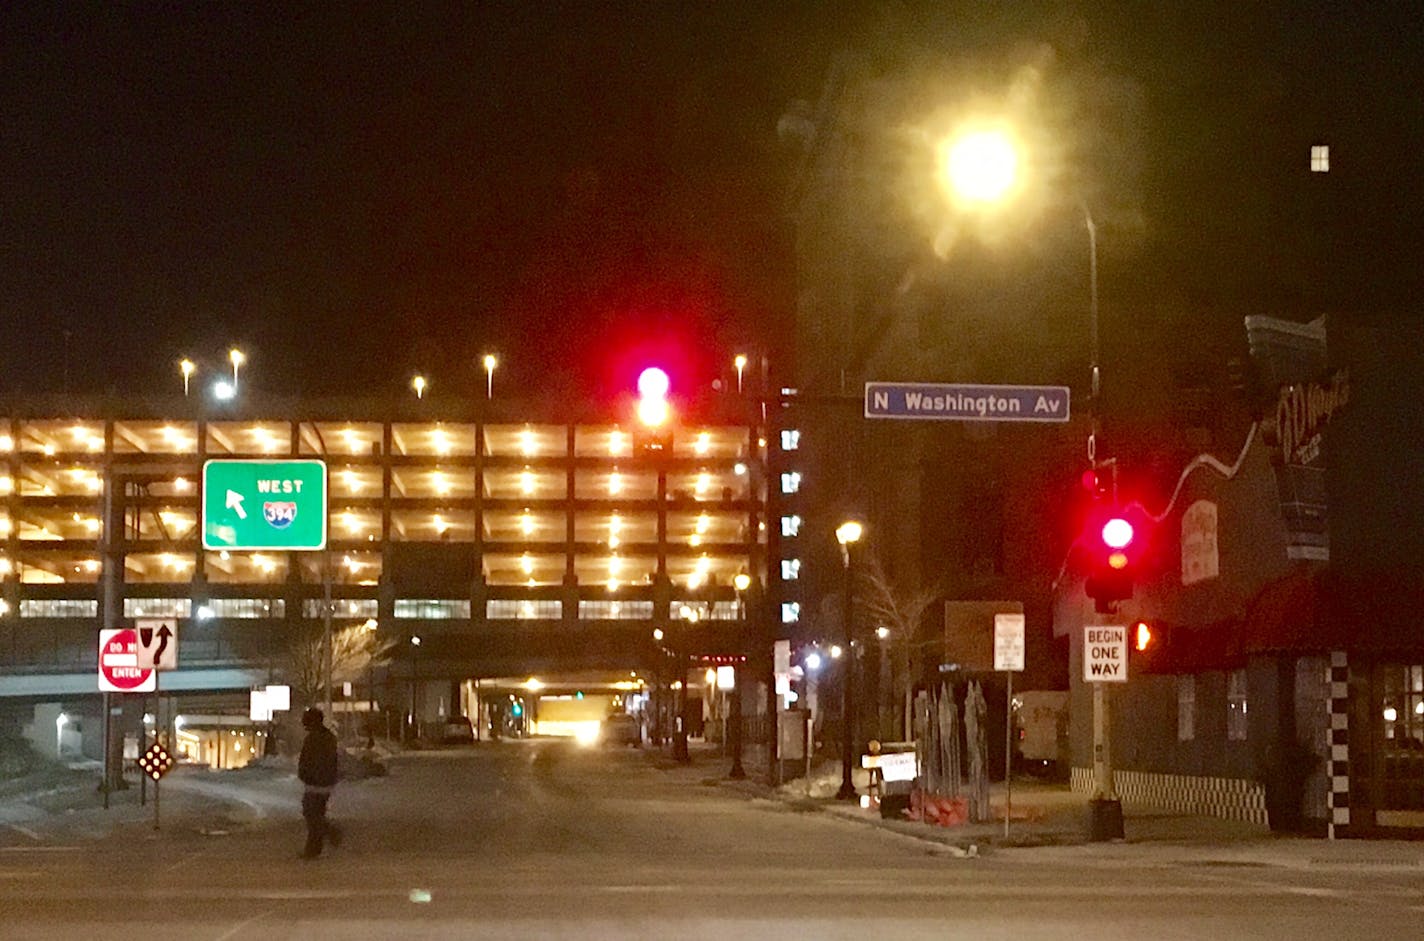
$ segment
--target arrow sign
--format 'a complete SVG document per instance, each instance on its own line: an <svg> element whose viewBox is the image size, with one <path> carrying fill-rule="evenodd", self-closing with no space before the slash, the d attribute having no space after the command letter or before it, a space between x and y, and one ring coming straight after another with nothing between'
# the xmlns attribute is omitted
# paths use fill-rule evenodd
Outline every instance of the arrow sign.
<svg viewBox="0 0 1424 941"><path fill-rule="evenodd" d="M170 619L136 620L137 650L137 661L142 668L163 671L175 670L178 666L177 621Z"/></svg>
<svg viewBox="0 0 1424 941"><path fill-rule="evenodd" d="M242 505L244 496L230 489L226 491L226 508L230 510L234 510L239 519L245 520L248 516Z"/></svg>

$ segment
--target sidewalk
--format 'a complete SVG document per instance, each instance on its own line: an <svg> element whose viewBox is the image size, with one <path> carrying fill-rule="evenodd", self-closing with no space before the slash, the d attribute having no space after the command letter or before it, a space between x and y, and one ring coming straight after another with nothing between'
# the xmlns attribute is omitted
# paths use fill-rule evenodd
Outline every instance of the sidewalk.
<svg viewBox="0 0 1424 941"><path fill-rule="evenodd" d="M842 777L839 762L822 761L815 766L810 784L802 777L774 789L767 784L765 757L750 747L744 753L745 780L728 779L730 760L720 755L717 746L693 744L691 764L676 764L667 751L649 751L659 769L705 784L715 783L755 798L775 800L800 810L815 810L858 825L874 827L906 836L955 856L987 856L1025 862L1050 858L1097 862L1133 860L1146 865L1192 864L1234 866L1273 866L1294 868L1417 869L1424 874L1424 843L1404 841L1327 840L1274 833L1264 826L1131 803L1124 803L1124 841L1089 843L1087 839L1087 796L1070 792L1068 786L1027 779L1013 784L1008 836L1003 823L1005 796L1002 781L991 786L992 821L945 827L907 820L883 819L877 810L834 799ZM865 792L866 777L858 768L853 778L859 792Z"/></svg>

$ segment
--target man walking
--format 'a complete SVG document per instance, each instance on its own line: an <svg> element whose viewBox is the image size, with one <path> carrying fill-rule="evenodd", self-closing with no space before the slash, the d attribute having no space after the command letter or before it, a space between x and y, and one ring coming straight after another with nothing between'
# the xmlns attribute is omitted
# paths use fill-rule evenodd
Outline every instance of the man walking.
<svg viewBox="0 0 1424 941"><path fill-rule="evenodd" d="M324 726L324 715L320 709L313 707L303 712L302 723L306 733L299 757L298 776L304 786L302 809L307 829L307 838L302 857L308 859L316 858L321 854L325 840L329 839L334 847L340 844L341 831L328 821L326 815L327 803L338 778L338 763L337 742L334 734Z"/></svg>

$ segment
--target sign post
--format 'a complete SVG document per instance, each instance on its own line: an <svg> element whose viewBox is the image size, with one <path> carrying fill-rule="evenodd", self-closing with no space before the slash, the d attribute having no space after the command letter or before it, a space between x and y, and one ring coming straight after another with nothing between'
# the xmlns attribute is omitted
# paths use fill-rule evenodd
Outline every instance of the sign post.
<svg viewBox="0 0 1424 941"><path fill-rule="evenodd" d="M1094 788L1090 803L1090 840L1099 841L1122 839L1124 835L1121 804L1115 792L1110 746L1110 718L1106 684L1127 682L1127 628L1121 624L1084 627L1083 664L1084 680L1093 687L1093 746Z"/></svg>
<svg viewBox="0 0 1424 941"><path fill-rule="evenodd" d="M1025 658L1025 615L1021 613L996 613L994 620L994 669L1006 673L1006 752L1006 797L1004 821L1004 833L1006 840L1009 836L1012 801L1012 762L1013 672L1024 670Z"/></svg>

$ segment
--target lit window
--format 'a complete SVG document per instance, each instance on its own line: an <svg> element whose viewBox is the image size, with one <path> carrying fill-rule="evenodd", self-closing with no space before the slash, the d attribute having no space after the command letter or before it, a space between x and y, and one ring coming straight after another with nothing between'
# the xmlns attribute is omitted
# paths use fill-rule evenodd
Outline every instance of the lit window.
<svg viewBox="0 0 1424 941"><path fill-rule="evenodd" d="M1177 737L1180 742L1192 741L1194 737L1195 713L1195 676L1191 675L1178 676L1177 687L1177 702L1178 706L1177 723Z"/></svg>
<svg viewBox="0 0 1424 941"><path fill-rule="evenodd" d="M798 472L790 472L781 474L781 489L783 494L792 494L799 491L801 480L801 474Z"/></svg>
<svg viewBox="0 0 1424 941"><path fill-rule="evenodd" d="M1247 737L1247 677L1244 668L1228 672L1227 707L1227 739L1233 741L1245 741Z"/></svg>
<svg viewBox="0 0 1424 941"><path fill-rule="evenodd" d="M795 429L787 429L780 432L781 440L781 447L783 451L793 451L799 448L800 431Z"/></svg>
<svg viewBox="0 0 1424 941"><path fill-rule="evenodd" d="M1310 168L1312 172L1324 173L1329 171L1329 149L1328 145L1312 145L1310 152Z"/></svg>
<svg viewBox="0 0 1424 941"><path fill-rule="evenodd" d="M793 515L781 517L781 535L784 537L794 537L798 535L802 521L800 515Z"/></svg>
<svg viewBox="0 0 1424 941"><path fill-rule="evenodd" d="M800 614L800 606L799 602L783 602L781 606L781 619L782 623L787 624L798 623Z"/></svg>
<svg viewBox="0 0 1424 941"><path fill-rule="evenodd" d="M798 579L801 563L799 559L784 559L781 563L781 572L783 580L789 581Z"/></svg>
<svg viewBox="0 0 1424 941"><path fill-rule="evenodd" d="M399 619L468 619L470 615L470 602L465 600L422 599L396 599L394 603L393 616Z"/></svg>
<svg viewBox="0 0 1424 941"><path fill-rule="evenodd" d="M486 601L486 618L490 620L535 619L556 620L562 617L562 602L557 600L528 600L492 599ZM469 602L463 602L467 607Z"/></svg>
<svg viewBox="0 0 1424 941"><path fill-rule="evenodd" d="M647 620L653 616L653 604L649 601L602 601L580 600L578 604L579 616L580 620Z"/></svg>

